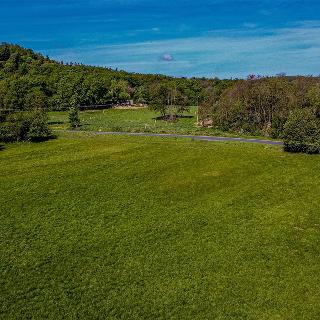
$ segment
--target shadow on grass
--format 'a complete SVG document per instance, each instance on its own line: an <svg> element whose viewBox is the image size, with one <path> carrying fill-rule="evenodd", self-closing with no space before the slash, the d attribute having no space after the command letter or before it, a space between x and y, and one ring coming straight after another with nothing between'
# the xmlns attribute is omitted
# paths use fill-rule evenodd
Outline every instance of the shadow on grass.
<svg viewBox="0 0 320 320"><path fill-rule="evenodd" d="M51 125L56 125L63 124L66 122L62 121L49 121L48 124Z"/></svg>
<svg viewBox="0 0 320 320"><path fill-rule="evenodd" d="M161 115L163 116L158 116L151 119L156 120L173 121L178 121L180 119L188 118L186 119L194 118L194 116L192 115Z"/></svg>
<svg viewBox="0 0 320 320"><path fill-rule="evenodd" d="M36 143L45 142L51 140L57 139L57 135L52 133L53 134L48 135L50 136L44 137L39 137L31 139L30 141Z"/></svg>

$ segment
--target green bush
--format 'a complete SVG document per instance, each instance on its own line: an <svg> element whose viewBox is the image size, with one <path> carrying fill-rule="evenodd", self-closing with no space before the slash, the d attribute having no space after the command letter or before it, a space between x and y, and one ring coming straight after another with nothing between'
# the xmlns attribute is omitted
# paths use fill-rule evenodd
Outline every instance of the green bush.
<svg viewBox="0 0 320 320"><path fill-rule="evenodd" d="M4 123L0 127L0 139L4 141L41 141L49 139L52 135L51 131L48 126L47 121L47 115L43 110L36 109L36 110L20 112L13 113L7 116Z"/></svg>
<svg viewBox="0 0 320 320"><path fill-rule="evenodd" d="M80 122L79 109L75 107L71 107L69 110L69 121L70 125L72 128L76 128L80 126Z"/></svg>
<svg viewBox="0 0 320 320"><path fill-rule="evenodd" d="M320 153L320 119L316 116L312 110L303 109L301 110L297 110L291 113L284 127L284 150L290 152L301 152L305 153L314 154Z"/></svg>

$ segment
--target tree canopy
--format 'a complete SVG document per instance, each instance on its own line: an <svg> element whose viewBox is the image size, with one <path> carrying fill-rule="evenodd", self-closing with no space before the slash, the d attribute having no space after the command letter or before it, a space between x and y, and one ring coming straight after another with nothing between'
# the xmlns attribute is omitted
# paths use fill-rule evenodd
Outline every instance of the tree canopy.
<svg viewBox="0 0 320 320"><path fill-rule="evenodd" d="M25 49L17 45L2 43L0 47L0 109L28 110L34 108L42 108L48 110L64 110L81 105L95 105L109 103L120 103L129 99L139 103L153 104L157 108L160 102L166 105L197 105L206 94L209 88L213 88L223 83L231 83L230 80L188 78L175 78L162 75L148 75L114 70L110 68L86 66L81 64L60 62L54 61L29 49Z"/></svg>
<svg viewBox="0 0 320 320"><path fill-rule="evenodd" d="M256 134L275 137L283 137L284 126L290 114L297 109L307 109L316 116L320 116L320 79L316 77L291 77L280 76L267 78L251 77L246 80L239 80L232 85L224 89L220 95L215 95L213 91L201 104L199 113L203 119L210 118L212 125L221 129L245 133Z"/></svg>

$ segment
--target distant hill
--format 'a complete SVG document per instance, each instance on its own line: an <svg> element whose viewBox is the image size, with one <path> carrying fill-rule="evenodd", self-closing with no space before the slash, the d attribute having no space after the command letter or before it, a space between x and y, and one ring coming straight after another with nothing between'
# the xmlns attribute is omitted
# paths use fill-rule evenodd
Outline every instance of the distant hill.
<svg viewBox="0 0 320 320"><path fill-rule="evenodd" d="M163 75L140 74L114 70L110 68L88 66L75 63L58 62L35 52L17 45L2 43L0 47L0 109L23 110L36 107L51 110L65 110L71 106L82 105L97 105L112 102L119 102L131 99L138 103L152 103L152 97L156 94L163 94L168 99L174 99L175 92L179 92L180 96L184 96L184 101L189 105L195 105L206 99L207 94L213 90L220 94L224 88L230 86L233 81L229 80L199 78L176 78Z"/></svg>

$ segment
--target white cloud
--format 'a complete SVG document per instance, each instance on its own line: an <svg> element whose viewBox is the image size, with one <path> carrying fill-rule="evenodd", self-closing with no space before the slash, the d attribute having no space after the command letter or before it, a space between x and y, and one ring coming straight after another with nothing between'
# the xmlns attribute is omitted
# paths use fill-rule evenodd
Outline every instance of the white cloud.
<svg viewBox="0 0 320 320"><path fill-rule="evenodd" d="M173 61L173 56L171 54L165 53L167 54L163 54L161 57L161 60L164 61L168 62Z"/></svg>

